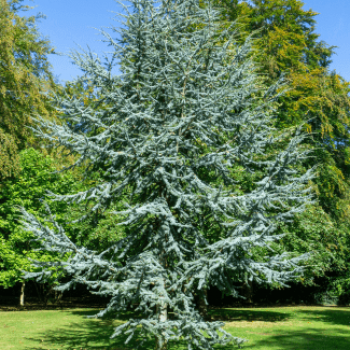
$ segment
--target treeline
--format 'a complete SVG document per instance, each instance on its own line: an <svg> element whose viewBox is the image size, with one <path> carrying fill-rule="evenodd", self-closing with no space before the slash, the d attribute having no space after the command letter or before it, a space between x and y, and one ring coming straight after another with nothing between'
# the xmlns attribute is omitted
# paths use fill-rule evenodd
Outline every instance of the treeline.
<svg viewBox="0 0 350 350"><path fill-rule="evenodd" d="M275 127L288 133L291 128L306 121L305 131L312 136L304 141L304 147L313 150L314 157L304 164L305 170L318 164L318 174L312 185L318 201L302 214L296 214L293 223L281 225L275 234L286 233L285 238L270 247L279 253L292 250L297 255L307 252L315 252L308 262L303 276L294 281L290 291L283 290L277 285L270 290L248 283L242 283L242 293L246 298L246 303L268 303L280 301L331 302L347 303L350 298L350 237L349 233L350 211L350 166L349 121L350 110L349 83L337 73L329 69L335 48L320 40L315 30L315 11L304 11L302 2L298 0L254 0L250 1L226 0L214 0L216 7L222 12L220 22L223 30L236 21L238 29L236 43L241 44L251 34L254 39L254 49L251 59L256 62L262 85L270 86L284 74L289 83L290 89L275 107ZM19 228L17 206L23 206L37 217L46 215L45 200L49 205L56 221L63 226L71 239L78 244L101 251L123 234L120 227L114 225L113 216L98 212L82 221L71 223L91 208L91 203L53 201L47 191L57 194L77 193L90 187L92 181L97 183L103 179L103 169L96 170L95 178L86 180L78 168L58 172L73 163L77 155L64 153L59 149L49 148L49 142L36 138L29 127L35 124L32 117L39 115L44 119L54 121L59 125L65 121L54 96L58 95L79 96L82 107L88 107L90 102L99 100L99 93L88 80L62 85L55 81L47 56L55 53L50 43L42 39L35 24L39 17L26 17L21 14L27 7L22 5L20 0L0 0L0 214L0 296L15 290L23 305L26 285L22 278L22 270L33 271L29 259L49 261L55 253L42 250L37 242L33 242L34 235ZM42 302L46 303L54 285L66 277L56 273L43 283L31 282L30 294L41 295ZM241 173L238 168L236 176L245 181L240 192L250 191L254 185L255 178L247 173ZM84 125L78 124L76 128L90 136L98 130L85 130ZM213 288L209 292L209 301L218 300ZM257 257L270 252L258 250L251 253ZM101 100L101 108L105 107Z"/></svg>

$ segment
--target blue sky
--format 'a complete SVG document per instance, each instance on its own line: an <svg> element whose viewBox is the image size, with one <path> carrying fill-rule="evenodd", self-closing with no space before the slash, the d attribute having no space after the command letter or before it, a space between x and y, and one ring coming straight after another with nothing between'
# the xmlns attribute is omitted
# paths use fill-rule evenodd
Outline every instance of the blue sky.
<svg viewBox="0 0 350 350"><path fill-rule="evenodd" d="M42 11L47 17L38 23L38 28L42 35L50 40L56 51L67 55L71 49L80 51L79 44L85 51L88 46L102 58L104 52L112 51L106 44L100 41L104 37L94 28L104 29L111 34L111 30L106 28L112 26L116 27L120 25L115 16L117 12L122 12L122 7L113 0L61 0L57 1L49 0L26 0L22 3L37 7L23 14L32 15ZM350 12L350 0L304 0L304 10L310 9L321 14L316 17L317 23L316 32L321 35L319 39L331 45L339 46L336 50L337 55L334 55L331 69L334 69L348 81L350 81L350 22L347 17ZM82 72L73 64L71 58L64 56L50 55L49 60L53 67L54 74L60 82L73 79ZM115 73L119 73L116 68Z"/></svg>

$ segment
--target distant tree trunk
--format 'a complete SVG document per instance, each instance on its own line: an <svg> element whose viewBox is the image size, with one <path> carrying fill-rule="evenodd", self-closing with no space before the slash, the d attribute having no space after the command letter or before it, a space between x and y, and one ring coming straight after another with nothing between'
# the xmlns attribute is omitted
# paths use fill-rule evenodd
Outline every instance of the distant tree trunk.
<svg viewBox="0 0 350 350"><path fill-rule="evenodd" d="M49 286L49 288L46 292L45 289L45 285L43 285L43 298L44 306L47 306L48 300L49 302L50 293L52 292L53 286Z"/></svg>
<svg viewBox="0 0 350 350"><path fill-rule="evenodd" d="M21 285L20 304L19 302L20 306L24 306L25 289L25 282L23 281Z"/></svg>
<svg viewBox="0 0 350 350"><path fill-rule="evenodd" d="M249 281L249 280L243 284L242 293L242 297L243 295L246 299L245 298L244 303L248 305L252 305L253 303L253 285L252 281Z"/></svg>
<svg viewBox="0 0 350 350"><path fill-rule="evenodd" d="M59 292L55 291L55 297L54 301L55 305L57 302L60 306L61 303L61 300L63 296L63 292Z"/></svg>
<svg viewBox="0 0 350 350"><path fill-rule="evenodd" d="M201 291L201 293L196 294L195 298L196 302L199 312L205 321L208 317L208 306L205 302L205 299L207 299L207 289L205 288L204 290L204 287Z"/></svg>
<svg viewBox="0 0 350 350"><path fill-rule="evenodd" d="M41 303L45 306L46 306L49 298L49 296L53 288L53 286L49 286L48 290L46 292L45 289L45 284L43 284L35 283L35 287L39 298Z"/></svg>
<svg viewBox="0 0 350 350"><path fill-rule="evenodd" d="M34 284L38 297L40 301L41 303L42 301L42 297L40 292L39 287L37 282L34 282Z"/></svg>

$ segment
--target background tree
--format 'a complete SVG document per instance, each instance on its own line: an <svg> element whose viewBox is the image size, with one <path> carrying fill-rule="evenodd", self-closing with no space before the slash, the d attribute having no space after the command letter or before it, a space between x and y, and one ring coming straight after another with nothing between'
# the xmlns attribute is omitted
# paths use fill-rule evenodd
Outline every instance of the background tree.
<svg viewBox="0 0 350 350"><path fill-rule="evenodd" d="M18 165L18 153L28 146L35 146L33 135L25 126L31 124L31 113L38 112L44 117L52 120L53 116L49 114L53 110L48 103L48 98L44 93L54 89L55 85L47 58L47 54L54 53L48 41L41 38L36 28L35 23L39 16L24 17L19 15L20 12L30 9L30 7L21 5L22 0L0 0L0 108L0 172L1 178L13 176L19 171Z"/></svg>
<svg viewBox="0 0 350 350"><path fill-rule="evenodd" d="M21 157L20 153L32 147L44 154L50 154L50 149L45 149L45 141L39 140L27 126L32 125L31 114L38 113L48 120L56 120L56 110L52 105L49 97L60 87L54 81L47 55L54 53L48 40L42 38L36 27L36 22L41 16L26 17L19 15L31 7L22 5L22 0L0 0L0 181L0 222L2 246L0 257L1 265L1 285L8 288L20 280L20 269L27 266L22 252L27 241L22 234L18 233L15 224L11 221L14 211L12 205L25 198L25 194L32 189L26 189L27 182L23 183L29 168L21 169L21 162L26 165L25 152ZM58 167L62 159L57 151L55 157ZM30 182L40 181L40 174L38 178L26 179ZM73 160L69 157L63 157L67 164ZM33 156L32 161L38 160Z"/></svg>
<svg viewBox="0 0 350 350"><path fill-rule="evenodd" d="M237 19L241 26L241 43L254 30L258 30L254 44L254 60L257 64L259 73L265 77L266 84L271 84L284 74L292 87L280 100L280 104L276 112L276 128L285 129L293 125L306 121L305 130L312 133L312 137L304 140L315 152L315 158L310 158L305 166L309 168L316 164L320 165L318 175L314 181L313 187L318 199L318 203L309 208L307 212L297 215L293 224L281 225L280 232L289 232L280 248L302 252L313 250L319 252L310 263L310 270L300 281L306 285L313 284L316 276L324 276L327 271L334 283L339 273L348 269L349 243L349 232L347 223L350 215L348 203L350 197L349 176L349 114L350 108L349 83L336 73L328 70L335 47L318 40L319 34L315 33L316 13L311 10L305 11L300 0L254 0L250 1L226 0L215 0L215 4L223 12L220 21L228 26ZM247 178L247 184L255 180Z"/></svg>
<svg viewBox="0 0 350 350"><path fill-rule="evenodd" d="M64 176L56 172L65 166L69 167L77 158L72 155L62 154L62 146L55 150L51 147L37 151L32 148L26 149L19 154L20 162L20 170L17 175L3 180L2 185L3 189L0 193L0 200L3 204L0 208L0 234L2 246L0 250L0 286L6 289L20 283L22 287L21 291L20 304L24 304L25 283L21 277L21 271L30 268L30 258L39 258L43 261L53 256L36 252L30 246L30 240L34 237L22 230L14 219L17 211L15 205L22 205L30 209L32 213L40 216L43 212L43 201L47 190L62 194L75 190L86 190L87 186L98 183L101 172L97 173L88 180L84 180L82 175L77 168L71 170ZM79 244L100 250L116 237L110 229L113 219L97 212L82 223L70 224L66 229L69 237ZM81 82L73 84L68 82L65 87L59 85L54 93L68 98L72 97L73 90L76 98L82 97L82 106L87 106L93 99L91 91L86 89ZM74 205L70 207L69 211L64 203L53 203L52 207L58 221L62 224L82 215L91 205L82 206ZM42 303L46 305L58 275L54 275L47 283L35 283L35 288Z"/></svg>
<svg viewBox="0 0 350 350"><path fill-rule="evenodd" d="M22 283L21 299L21 305L24 305L24 281L22 277L22 270L32 271L31 264L29 258L44 261L52 259L52 254L42 250L38 251L34 250L41 245L31 246L30 241L36 236L23 230L17 221L15 220L17 211L16 206L20 205L26 207L33 214L39 216L45 213L43 200L45 197L45 191L50 190L59 193L67 193L67 191L77 190L76 180L69 171L64 175L53 173L57 170L56 166L56 160L44 155L32 148L20 151L20 164L21 170L18 176L9 178L2 181L2 190L0 193L0 199L2 203L0 209L0 286L6 288L12 287L18 283ZM46 285L37 283L36 288L40 299L46 304L48 295L58 277L55 273ZM52 212L56 215L56 220L61 223L64 223L67 215L67 204L63 202L58 203L51 203Z"/></svg>
<svg viewBox="0 0 350 350"><path fill-rule="evenodd" d="M110 107L101 110L98 100L83 109L79 99L60 100L66 114L61 117L72 122L58 125L38 119L37 135L46 129L42 136L63 146L80 156L74 167L88 163L84 172L85 178L102 168L104 181L84 191L71 195L57 195L56 200L69 203L91 200L95 204L91 211L108 209L112 203L122 205L122 209L114 212L117 224L125 228L125 235L101 253L75 244L65 235L64 228L51 219L55 229L46 226L23 209L23 225L43 243L46 250L55 252L61 257L69 255L69 261L54 261L49 264L38 262L34 265L39 268L50 266L73 275L73 280L55 289L66 290L76 283L82 283L95 290L96 294L112 296L106 309L95 315L101 318L109 313L116 316L128 306L138 303L136 311L140 314L118 327L112 337L123 334L130 335L126 342L138 334L142 348L146 336L154 335L158 349L165 349L171 340L183 339L189 348L211 349L214 344L225 344L232 340L239 344L244 340L231 336L223 330L221 322L205 322L194 307L194 294L209 282L229 294L238 295L234 283L244 273L259 283L285 283L302 270L297 264L307 257L291 257L286 253L255 261L250 254L252 247L265 248L280 237L273 234L277 223L287 221L297 212L302 212L312 198L306 185L313 176L313 169L301 174L295 167L308 157L309 150L299 150L298 145L304 137L299 130L283 151L279 150L279 142L284 135L273 135L271 106L280 97L275 93L281 82L265 90L260 99L254 67L248 57L250 50L250 39L231 58L228 52L230 41L234 41L232 28L217 39L217 14L208 3L208 11L199 7L198 1L164 1L157 9L152 1L134 0L132 13L128 12L128 25L121 31L121 41L109 39L121 61L122 76L116 78L96 59L75 60L88 72L95 87L102 90L101 96ZM238 164L248 172L260 171L261 176L250 193L239 195L236 190L239 181L230 177L230 169ZM221 238L212 243L204 238L208 226L221 228ZM51 272L45 268L40 272L26 274L27 278L51 276ZM98 130L91 136L87 136L74 127L83 123L87 130ZM278 215L267 215L271 207L276 209ZM220 47L217 40L227 40L227 45ZM203 169L209 169L211 178L202 173ZM191 34L187 30L190 25L197 27Z"/></svg>

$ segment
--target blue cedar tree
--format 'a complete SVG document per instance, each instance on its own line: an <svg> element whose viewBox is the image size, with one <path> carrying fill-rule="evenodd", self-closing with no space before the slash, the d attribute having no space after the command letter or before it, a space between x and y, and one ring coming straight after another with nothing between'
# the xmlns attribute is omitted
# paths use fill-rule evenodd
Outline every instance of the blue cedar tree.
<svg viewBox="0 0 350 350"><path fill-rule="evenodd" d="M278 223L292 220L295 213L301 212L314 200L306 183L315 176L313 168L300 175L297 164L310 157L309 152L300 150L298 145L305 137L299 128L283 150L276 146L286 136L277 134L273 126L273 106L280 96L276 92L283 84L282 79L261 94L259 80L250 56L251 36L240 48L235 44L235 25L218 35L217 20L219 14L208 0L206 9L200 8L198 0L162 1L159 7L150 0L131 0L133 12L127 10L125 27L119 30L122 39L117 40L104 33L115 51L113 58L120 59L122 75L116 77L111 74L112 61L103 66L92 54L71 54L86 76L101 93L99 100L84 106L75 98L59 99L61 114L70 123L54 124L37 117L37 134L80 155L73 167L85 165L84 177L103 169L103 181L85 191L68 195L52 195L55 200L71 203L89 200L95 203L90 212L104 209L124 198L123 209L111 212L125 229L125 235L101 253L76 244L67 237L63 228L50 218L56 229L45 226L32 215L22 209L22 224L37 236L44 249L70 255L67 262L35 263L43 271L25 274L27 278L44 278L52 273L46 266L54 266L72 276L72 280L55 288L62 291L82 282L99 295L110 296L109 305L93 317L116 316L135 303L140 317L134 317L116 328L112 338L124 334L129 335L126 344L135 336L141 349L146 338L153 335L158 350L167 348L170 341L185 341L189 349L212 349L215 344L241 343L245 340L232 336L223 329L224 322L206 322L195 308L194 294L209 285L215 285L227 294L239 295L233 282L243 274L259 283L278 283L283 285L303 270L299 263L308 256L291 257L286 253L255 261L250 254L252 247L267 247L282 236L273 234ZM235 190L240 181L231 177L231 168L238 165L248 172L260 171L261 176L249 193L239 195ZM204 237L209 225L220 227L220 239L210 242ZM74 126L83 124L88 130L99 130L89 137ZM203 168L215 173L211 181L206 172L203 180ZM272 207L275 214L268 214ZM77 220L84 220L88 213Z"/></svg>

